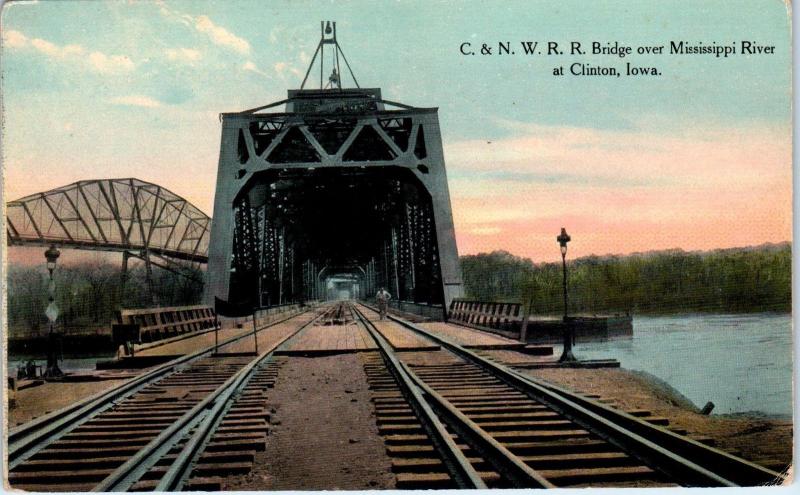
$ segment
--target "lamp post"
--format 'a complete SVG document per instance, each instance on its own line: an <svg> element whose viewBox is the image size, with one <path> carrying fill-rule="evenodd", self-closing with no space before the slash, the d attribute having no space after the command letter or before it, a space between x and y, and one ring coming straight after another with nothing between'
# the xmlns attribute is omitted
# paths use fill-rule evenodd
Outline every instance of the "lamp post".
<svg viewBox="0 0 800 495"><path fill-rule="evenodd" d="M572 347L574 339L574 329L571 320L568 316L567 276L566 258L567 248L567 244L571 239L564 228L562 227L560 235L556 237L560 247L562 258L563 286L563 297L564 309L563 322L564 326L563 337L563 352L558 362L566 362L577 361L572 352Z"/></svg>
<svg viewBox="0 0 800 495"><path fill-rule="evenodd" d="M49 297L49 302L46 311L46 315L49 321L49 330L47 348L47 367L44 374L44 378L58 378L64 376L58 365L59 351L59 344L57 336L54 332L54 324L58 316L58 309L55 302L55 283L53 275L57 260L60 255L60 251L52 244L49 249L45 252L45 256L49 273L49 283L48 287Z"/></svg>

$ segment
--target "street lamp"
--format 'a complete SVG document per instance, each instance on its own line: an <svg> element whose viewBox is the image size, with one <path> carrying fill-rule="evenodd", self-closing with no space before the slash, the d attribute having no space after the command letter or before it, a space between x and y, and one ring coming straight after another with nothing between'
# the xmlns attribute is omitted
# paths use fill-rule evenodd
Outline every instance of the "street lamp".
<svg viewBox="0 0 800 495"><path fill-rule="evenodd" d="M574 339L574 329L571 320L568 316L567 276L566 258L567 250L567 244L572 239L562 226L560 235L556 237L559 244L562 257L563 287L563 300L564 308L563 323L564 327L563 336L563 352L558 362L566 362L577 361L572 352L572 348Z"/></svg>
<svg viewBox="0 0 800 495"><path fill-rule="evenodd" d="M61 253L53 244L45 253L46 263L49 274L49 283L48 287L49 297L49 302L46 311L46 315L49 321L49 330L47 346L47 367L44 374L44 378L58 378L64 376L58 365L59 349L58 337L54 332L54 324L58 316L58 309L55 303L55 283L53 275L57 260Z"/></svg>
<svg viewBox="0 0 800 495"><path fill-rule="evenodd" d="M47 261L47 267L49 271L51 276L56 265L57 260L60 255L60 251L54 246L50 246L50 248L45 252L45 256Z"/></svg>

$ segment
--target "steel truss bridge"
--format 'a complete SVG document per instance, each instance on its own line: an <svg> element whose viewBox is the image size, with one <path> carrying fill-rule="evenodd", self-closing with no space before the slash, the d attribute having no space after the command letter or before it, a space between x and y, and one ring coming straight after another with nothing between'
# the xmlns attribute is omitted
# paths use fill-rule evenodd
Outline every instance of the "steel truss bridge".
<svg viewBox="0 0 800 495"><path fill-rule="evenodd" d="M374 294L380 286L387 288L395 299L431 306L446 306L463 292L437 108L410 106L383 98L380 88L360 87L336 39L336 23L322 23L319 44L300 89L289 89L284 100L238 112L223 113L221 143L205 295L206 305L220 298L254 308L296 301L324 299L331 279L352 280L350 293ZM304 88L317 60L321 82L318 90ZM340 55L356 87L343 88ZM333 67L326 85L325 67Z"/></svg>
<svg viewBox="0 0 800 495"><path fill-rule="evenodd" d="M185 268L207 263L210 225L211 219L198 208L185 199L161 186L133 178L84 180L44 192L37 193L6 203L7 243L13 246L57 246L77 249L119 252L123 253L123 282L129 257L143 259L147 270L148 283L152 285L151 265L192 277Z"/></svg>

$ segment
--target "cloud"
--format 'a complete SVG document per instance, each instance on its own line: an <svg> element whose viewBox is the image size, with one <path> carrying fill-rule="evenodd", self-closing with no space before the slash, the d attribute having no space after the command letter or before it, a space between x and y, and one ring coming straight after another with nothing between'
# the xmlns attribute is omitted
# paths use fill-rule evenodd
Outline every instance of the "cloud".
<svg viewBox="0 0 800 495"><path fill-rule="evenodd" d="M282 78L280 79L286 80L287 72L296 76L300 77L304 74L291 63L280 61L273 65L274 71Z"/></svg>
<svg viewBox="0 0 800 495"><path fill-rule="evenodd" d="M134 63L127 55L110 55L97 51L90 53L88 57L85 56L86 50L83 46L76 44L69 44L61 46L41 38L30 38L18 31L10 30L3 33L3 42L6 47L18 49L31 48L49 58L84 65L93 71L104 74L117 74L131 72L135 67Z"/></svg>
<svg viewBox="0 0 800 495"><path fill-rule="evenodd" d="M494 141L472 140L448 143L446 147L449 162L454 164L453 171L456 175L502 179L520 183L572 183L593 186L625 186L630 187L676 185L686 186L724 184L740 185L786 177L790 170L786 160L790 153L790 143L780 130L756 126L731 130L714 124L700 125L675 132L655 132L642 129L614 130L514 123L507 126L517 131L513 136Z"/></svg>
<svg viewBox="0 0 800 495"><path fill-rule="evenodd" d="M195 28L199 31L208 35L214 43L234 50L241 54L248 54L251 48L249 42L241 38L221 27L214 24L207 15L202 15L195 18Z"/></svg>
<svg viewBox="0 0 800 495"><path fill-rule="evenodd" d="M280 25L273 27L270 31L268 35L268 39L271 44L275 44L279 43L282 33L287 29Z"/></svg>
<svg viewBox="0 0 800 495"><path fill-rule="evenodd" d="M180 14L167 8L163 2L157 1L159 5L159 10L163 17L172 19L188 27L191 27L193 23L193 19L191 16L184 14Z"/></svg>
<svg viewBox="0 0 800 495"><path fill-rule="evenodd" d="M232 50L242 55L248 55L251 50L251 46L249 42L224 28L215 24L207 15L192 16L171 9L163 2L158 2L159 8L159 12L165 17L180 23L188 27L193 27L195 30L208 36L212 43Z"/></svg>
<svg viewBox="0 0 800 495"><path fill-rule="evenodd" d="M84 48L80 45L74 44L66 45L62 47L51 42L40 38L30 38L18 31L11 30L3 34L3 42L7 47L16 48L24 48L29 46L41 53L47 56L55 58L64 58L73 55L80 55L84 53Z"/></svg>
<svg viewBox="0 0 800 495"><path fill-rule="evenodd" d="M298 52L302 50L307 45L308 39L308 26L303 24L298 25L286 26L274 26L267 35L268 42L273 45L280 45L281 48L291 53Z"/></svg>
<svg viewBox="0 0 800 495"><path fill-rule="evenodd" d="M132 71L135 67L134 63L127 56L121 55L107 55L101 52L91 52L89 56L89 61L92 67L98 72L106 74L122 73Z"/></svg>
<svg viewBox="0 0 800 495"><path fill-rule="evenodd" d="M31 45L38 50L43 53L47 55L54 56L61 56L62 53L59 47L43 39L36 38L31 41Z"/></svg>
<svg viewBox="0 0 800 495"><path fill-rule="evenodd" d="M192 64L202 59L202 53L198 50L182 47L172 48L165 50L165 54L168 60Z"/></svg>
<svg viewBox="0 0 800 495"><path fill-rule="evenodd" d="M791 240L791 136L787 128L756 125L729 128L719 123L708 122L669 132L644 128L614 130L512 123L502 126L513 131L510 137L493 140L472 140L445 143L452 204L460 253L471 253L502 248L523 255L545 260L559 255L552 239L563 225L581 242L575 244L576 255L669 248L706 249ZM521 235L505 236L505 232L517 232Z"/></svg>
<svg viewBox="0 0 800 495"><path fill-rule="evenodd" d="M475 235L483 236L488 235L494 235L500 233L501 229L498 227L474 227L469 229L469 233Z"/></svg>
<svg viewBox="0 0 800 495"><path fill-rule="evenodd" d="M116 105L131 106L135 106L149 108L156 108L161 106L161 102L145 95L128 95L113 98L109 100L109 102Z"/></svg>
<svg viewBox="0 0 800 495"><path fill-rule="evenodd" d="M242 70L252 72L267 78L270 77L267 73L259 69L254 62L248 60L242 65Z"/></svg>
<svg viewBox="0 0 800 495"><path fill-rule="evenodd" d="M28 38L22 33L18 31L14 30L9 30L4 32L2 37L3 43L6 47L10 47L17 48L24 47L28 42Z"/></svg>
<svg viewBox="0 0 800 495"><path fill-rule="evenodd" d="M644 186L669 183L670 179L666 177L633 178L626 176L613 176L593 175L589 173L545 173L534 171L508 170L501 169L489 170L466 170L458 168L448 174L451 179L460 180L460 179L492 181L496 182L556 184L573 184L599 186Z"/></svg>

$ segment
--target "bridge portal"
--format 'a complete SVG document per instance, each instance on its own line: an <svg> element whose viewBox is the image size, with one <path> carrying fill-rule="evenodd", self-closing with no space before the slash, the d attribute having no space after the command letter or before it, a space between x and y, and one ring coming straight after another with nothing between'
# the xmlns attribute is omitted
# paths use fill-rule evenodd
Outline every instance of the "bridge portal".
<svg viewBox="0 0 800 495"><path fill-rule="evenodd" d="M213 304L214 296L240 304L266 306L301 300L328 298L328 280L353 280L361 295L373 294L381 285L401 300L444 305L462 294L462 284L436 107L419 108L383 100L379 88L342 88L334 29L333 36L323 34L318 50L332 44L335 56L328 88L290 90L286 100L243 112L222 114L222 135L206 285L206 303ZM283 105L283 112L265 112Z"/></svg>

